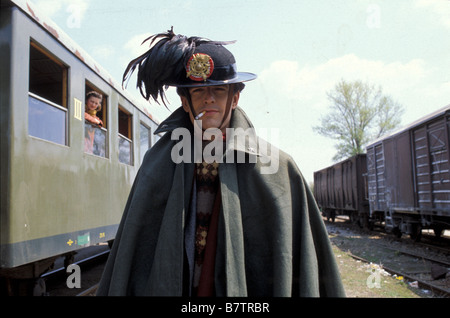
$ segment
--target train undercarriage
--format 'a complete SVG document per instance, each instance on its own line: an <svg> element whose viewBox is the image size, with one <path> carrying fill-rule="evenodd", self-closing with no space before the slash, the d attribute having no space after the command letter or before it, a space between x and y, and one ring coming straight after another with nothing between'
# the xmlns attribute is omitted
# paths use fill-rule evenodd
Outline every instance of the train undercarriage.
<svg viewBox="0 0 450 318"><path fill-rule="evenodd" d="M418 212L408 211L409 212L389 211L378 211L372 212L370 216L366 213L360 213L357 211L342 210L328 209L324 209L322 213L325 218L330 222L334 222L337 215L347 215L352 224L356 224L362 228L373 230L376 228L384 229L388 233L394 234L398 239L404 235L408 235L414 241L420 241L422 237L422 230L432 230L436 238L440 238L446 230L450 230L449 216L426 214L422 214Z"/></svg>

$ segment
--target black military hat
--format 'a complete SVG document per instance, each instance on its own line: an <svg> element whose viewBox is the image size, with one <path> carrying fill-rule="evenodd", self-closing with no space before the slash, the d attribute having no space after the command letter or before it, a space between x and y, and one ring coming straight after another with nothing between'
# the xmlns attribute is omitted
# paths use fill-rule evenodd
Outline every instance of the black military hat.
<svg viewBox="0 0 450 318"><path fill-rule="evenodd" d="M181 87L204 86L220 85L244 82L252 80L256 78L256 75L252 73L242 72L238 72L235 59L232 53L222 45L204 43L196 47L193 53L186 63L186 77L174 86Z"/></svg>
<svg viewBox="0 0 450 318"><path fill-rule="evenodd" d="M143 43L150 40L150 50L130 62L123 75L123 83L127 80L138 66L137 85L143 97L148 100L151 96L156 102L159 95L164 103L165 91L169 86L182 87L207 86L240 83L255 79L257 75L250 73L238 72L234 55L223 46L235 42L213 41L199 37L188 37L175 34L172 29L166 32L150 36Z"/></svg>

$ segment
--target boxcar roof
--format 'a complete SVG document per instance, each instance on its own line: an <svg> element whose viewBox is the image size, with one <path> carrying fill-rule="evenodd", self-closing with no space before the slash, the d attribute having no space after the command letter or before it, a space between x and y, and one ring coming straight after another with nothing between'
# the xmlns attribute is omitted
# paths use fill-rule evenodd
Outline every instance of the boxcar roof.
<svg viewBox="0 0 450 318"><path fill-rule="evenodd" d="M321 169L314 172L314 174L323 172L322 173L328 169L333 168L331 167L342 165L344 162L355 159L356 161L357 159L357 157L366 156L366 153L360 153L346 158L332 164L326 167Z"/></svg>
<svg viewBox="0 0 450 318"><path fill-rule="evenodd" d="M421 125L434 119L435 118L440 116L447 112L450 112L450 104L437 110L418 119L392 132L382 136L374 140L368 144L367 148L368 148L382 141L383 140L388 139L403 132L410 130L410 129Z"/></svg>
<svg viewBox="0 0 450 318"><path fill-rule="evenodd" d="M112 76L99 64L71 38L54 22L37 9L35 5L29 1L25 0L9 0L10 3L19 8L44 29L46 30L69 51L73 53L76 57L96 73L106 82L127 99L141 111L149 117L153 121L158 124L158 120L153 117L145 103L136 101L136 100L132 95L122 88L122 86L116 82Z"/></svg>

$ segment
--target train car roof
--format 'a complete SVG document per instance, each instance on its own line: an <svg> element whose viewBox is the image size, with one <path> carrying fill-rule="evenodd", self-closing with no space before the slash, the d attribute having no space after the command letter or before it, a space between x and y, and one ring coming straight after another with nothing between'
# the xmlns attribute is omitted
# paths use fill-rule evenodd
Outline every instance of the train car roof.
<svg viewBox="0 0 450 318"><path fill-rule="evenodd" d="M403 132L410 130L410 129L425 123L433 119L442 115L447 112L450 112L450 104L437 110L418 119L392 132L382 136L374 140L368 144L366 148L368 148L382 141L383 140L388 139L397 135Z"/></svg>
<svg viewBox="0 0 450 318"><path fill-rule="evenodd" d="M348 157L337 162L335 162L328 166L319 170L314 171L314 174L326 171L326 170L338 165L342 165L345 162L361 156L366 156L366 153L361 153L359 154L358 154Z"/></svg>
<svg viewBox="0 0 450 318"><path fill-rule="evenodd" d="M106 82L110 85L147 116L157 124L160 122L151 114L148 106L143 102L138 101L117 82L102 66L98 63L59 27L59 26L44 14L32 3L26 0L8 0L8 2L19 8L44 29L48 32L68 50L74 54L79 59Z"/></svg>

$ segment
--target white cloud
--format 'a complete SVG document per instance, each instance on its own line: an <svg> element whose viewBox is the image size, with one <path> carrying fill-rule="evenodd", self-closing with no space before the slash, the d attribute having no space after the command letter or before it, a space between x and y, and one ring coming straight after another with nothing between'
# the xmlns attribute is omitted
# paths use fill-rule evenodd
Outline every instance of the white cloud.
<svg viewBox="0 0 450 318"><path fill-rule="evenodd" d="M427 9L433 14L437 16L437 21L445 27L450 28L450 1L446 0L417 0L415 4L416 7L421 10Z"/></svg>
<svg viewBox="0 0 450 318"><path fill-rule="evenodd" d="M330 164L331 158L335 153L334 142L313 132L312 127L320 124L319 118L327 113L329 102L325 93L334 89L337 82L343 79L347 81L360 80L382 87L384 94L391 95L393 99L403 105L406 111L403 117L403 124L407 124L429 113L450 103L450 84L440 70L432 68L421 59L414 59L403 62L399 61L391 62L364 59L352 54L331 59L322 64L314 65L301 65L298 61L286 60L275 61L259 74L258 85L249 84L241 98L246 100L244 106L256 127L276 127L280 129L280 140L279 147L292 155L297 162L307 178L311 180L313 172Z"/></svg>
<svg viewBox="0 0 450 318"><path fill-rule="evenodd" d="M109 59L114 56L115 52L115 48L111 45L98 45L100 46L95 46L92 51L92 53L93 57L97 60L100 60Z"/></svg>
<svg viewBox="0 0 450 318"><path fill-rule="evenodd" d="M122 54L119 59L121 65L120 69L125 70L129 63L134 59L146 52L149 48L148 43L141 45L144 40L149 37L152 33L147 32L147 33L138 34L131 37L123 46ZM132 83L132 87L135 87L136 76L137 70L136 70L133 75L129 78L128 83ZM138 94L138 92L133 89L129 92Z"/></svg>
<svg viewBox="0 0 450 318"><path fill-rule="evenodd" d="M149 43L147 42L143 44L141 43L150 36L154 34L150 32L145 32L147 33L143 33L132 36L124 45L123 47L125 50L127 55L128 55L132 58L134 58L142 54L148 50L149 48Z"/></svg>
<svg viewBox="0 0 450 318"><path fill-rule="evenodd" d="M137 69L134 73L129 79L126 86L127 91L138 101L140 101L146 104L150 111L159 121L163 120L170 115L170 113L178 107L179 98L174 88L171 88L165 93L170 103L168 106L171 111L166 109L162 104L160 105L154 102L148 103L144 100L136 86L136 79ZM122 66L119 69L125 70L129 62L149 50L149 42L142 44L143 41L156 32L147 32L132 36L123 46L122 54L119 60Z"/></svg>
<svg viewBox="0 0 450 318"><path fill-rule="evenodd" d="M382 87L384 93L391 95L395 99L405 94L408 90L416 89L424 84L424 79L428 77L431 71L427 68L424 61L419 59L414 59L407 62L398 62L386 63L382 61L374 61L361 58L353 54L349 54L344 56L331 59L322 64L314 66L307 65L302 66L296 61L289 61L285 60L275 61L266 69L262 71L259 78L263 86L277 85L277 89L267 89L283 95L291 100L311 102L322 109L327 105L326 92L332 90L337 82L343 79L347 81L361 80Z"/></svg>
<svg viewBox="0 0 450 318"><path fill-rule="evenodd" d="M58 13L63 10L67 16L66 24L67 23L69 27L79 27L79 23L83 20L85 14L89 6L90 0L35 0L34 2L37 7L44 13L49 17L52 17Z"/></svg>
<svg viewBox="0 0 450 318"><path fill-rule="evenodd" d="M35 0L34 2L38 8L48 16L51 17L62 8L62 6L63 2L59 0Z"/></svg>

